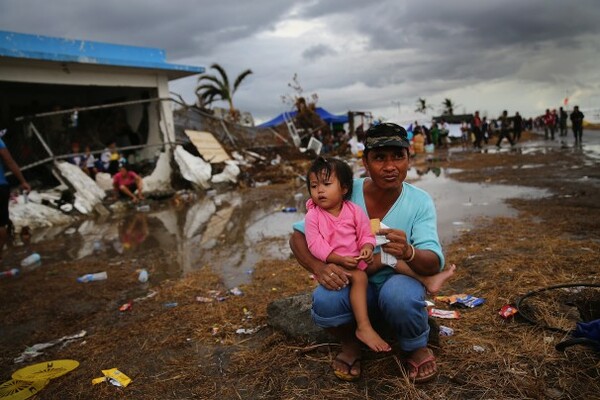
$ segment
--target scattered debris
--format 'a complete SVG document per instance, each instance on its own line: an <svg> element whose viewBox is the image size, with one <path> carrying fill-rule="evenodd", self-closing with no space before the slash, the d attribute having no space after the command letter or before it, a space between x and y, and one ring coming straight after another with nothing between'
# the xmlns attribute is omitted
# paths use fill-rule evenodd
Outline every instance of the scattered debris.
<svg viewBox="0 0 600 400"><path fill-rule="evenodd" d="M436 296L435 300L439 301L444 302L450 305L461 305L466 307L473 308L482 304L486 301L485 300L471 295L465 294L458 294L450 296Z"/></svg>
<svg viewBox="0 0 600 400"><path fill-rule="evenodd" d="M506 304L499 310L499 314L502 318L507 319L518 313L518 312L517 308L512 305L508 304Z"/></svg>
<svg viewBox="0 0 600 400"><path fill-rule="evenodd" d="M50 342L36 344L30 347L27 347L23 353L18 357L14 358L14 363L20 363L25 361L39 356L43 354L43 352L39 351L56 345L63 342L63 347L74 340L79 339L85 336L87 332L83 330L78 333L69 336L65 336Z"/></svg>
<svg viewBox="0 0 600 400"><path fill-rule="evenodd" d="M44 362L27 366L16 371L12 375L12 379L23 381L31 381L55 379L75 369L79 366L79 362L75 360L65 359L61 360L56 360Z"/></svg>
<svg viewBox="0 0 600 400"><path fill-rule="evenodd" d="M133 301L128 301L130 302L125 303L119 307L119 311L123 312L131 310L133 305Z"/></svg>
<svg viewBox="0 0 600 400"><path fill-rule="evenodd" d="M0 278L10 277L14 277L18 275L20 272L18 268L12 268L11 270L5 271L0 272Z"/></svg>
<svg viewBox="0 0 600 400"><path fill-rule="evenodd" d="M133 302L137 302L149 299L154 297L159 293L156 291L151 290L146 296L140 297L133 300Z"/></svg>
<svg viewBox="0 0 600 400"><path fill-rule="evenodd" d="M460 315L457 311L443 310L432 308L428 310L428 312L429 316L438 318L447 319L459 319Z"/></svg>
<svg viewBox="0 0 600 400"><path fill-rule="evenodd" d="M261 325L254 328L240 328L236 330L236 334L251 335L256 333L266 326L266 323L265 325Z"/></svg>
<svg viewBox="0 0 600 400"><path fill-rule="evenodd" d="M95 281L107 280L107 272L103 271L104 272L92 273L83 275L77 278L77 282L81 283L85 283Z"/></svg>
<svg viewBox="0 0 600 400"><path fill-rule="evenodd" d="M440 325L439 328L439 332L440 336L451 336L454 334L454 330L452 328L442 325Z"/></svg>
<svg viewBox="0 0 600 400"><path fill-rule="evenodd" d="M116 368L106 370L101 370L105 377L101 377L93 379L92 382L93 385L103 382L108 382L115 386L120 387L127 387L133 380Z"/></svg>
<svg viewBox="0 0 600 400"><path fill-rule="evenodd" d="M149 275L147 270L145 269L139 269L138 272L139 272L138 277L138 281L142 283L144 283L148 282L149 278Z"/></svg>

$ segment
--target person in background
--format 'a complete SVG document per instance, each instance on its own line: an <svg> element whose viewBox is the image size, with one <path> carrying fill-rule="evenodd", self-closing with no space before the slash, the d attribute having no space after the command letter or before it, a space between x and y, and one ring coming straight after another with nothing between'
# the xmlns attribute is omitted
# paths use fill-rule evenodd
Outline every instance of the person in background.
<svg viewBox="0 0 600 400"><path fill-rule="evenodd" d="M487 146L490 135L490 126L487 120L487 117L484 116L482 121L481 128L481 132L482 138L485 144L486 144Z"/></svg>
<svg viewBox="0 0 600 400"><path fill-rule="evenodd" d="M512 139L510 132L510 122L507 115L507 111L505 109L499 119L500 123L500 130L499 137L497 141L496 146L499 150L501 147L501 143L504 137L508 140L511 146L515 145Z"/></svg>
<svg viewBox="0 0 600 400"><path fill-rule="evenodd" d="M71 147L71 155L67 158L67 162L68 162L81 168L84 166L82 154L81 156L80 151L80 146L78 142L72 142Z"/></svg>
<svg viewBox="0 0 600 400"><path fill-rule="evenodd" d="M473 143L474 148L477 149L481 149L481 143L483 138L482 127L482 123L481 119L479 115L479 111L475 111L471 125L475 139Z"/></svg>
<svg viewBox="0 0 600 400"><path fill-rule="evenodd" d="M519 113L517 111L513 119L513 133L514 135L513 140L516 144L520 139L523 128L523 122L522 118Z"/></svg>
<svg viewBox="0 0 600 400"><path fill-rule="evenodd" d="M575 137L575 144L581 144L582 142L583 126L584 114L580 111L578 106L574 106L574 109L570 116L572 127L573 133Z"/></svg>
<svg viewBox="0 0 600 400"><path fill-rule="evenodd" d="M0 263L2 260L3 250L6 243L7 243L9 234L8 227L12 225L9 218L9 209L10 187L5 175L6 169L8 168L18 180L21 188L24 192L28 193L31 189L28 183L25 179L20 169L0 136Z"/></svg>
<svg viewBox="0 0 600 400"><path fill-rule="evenodd" d="M555 110L552 112L548 109L547 108L544 116L543 119L545 130L544 128L545 136L545 140L549 139L554 140L555 135L556 123L557 122L555 118L556 114Z"/></svg>
<svg viewBox="0 0 600 400"><path fill-rule="evenodd" d="M142 192L143 184L142 178L137 174L127 168L127 164L125 160L121 160L118 165L119 170L113 177L114 195L116 200L120 195L124 195L128 197L135 203L144 199Z"/></svg>
<svg viewBox="0 0 600 400"><path fill-rule="evenodd" d="M99 161L97 165L99 170L102 172L106 172L112 175L116 174L119 168L119 160L122 158L117 149L116 142L113 140L107 144L107 146L102 153Z"/></svg>
<svg viewBox="0 0 600 400"><path fill-rule="evenodd" d="M559 110L559 124L560 136L562 137L567 136L567 121L568 117L567 112L562 108L564 107L560 107Z"/></svg>
<svg viewBox="0 0 600 400"><path fill-rule="evenodd" d="M92 154L90 146L86 144L85 148L85 152L83 156L83 164L82 168L85 173L93 179L94 179L97 172L96 163L96 157Z"/></svg>

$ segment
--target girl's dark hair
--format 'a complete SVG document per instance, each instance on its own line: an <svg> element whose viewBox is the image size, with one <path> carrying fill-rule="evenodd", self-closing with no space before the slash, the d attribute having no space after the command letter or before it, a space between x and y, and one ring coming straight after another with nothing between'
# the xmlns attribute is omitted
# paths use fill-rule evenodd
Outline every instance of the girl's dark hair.
<svg viewBox="0 0 600 400"><path fill-rule="evenodd" d="M352 194L353 182L353 172L349 165L344 161L334 158L317 157L312 164L307 173L306 178L308 190L310 194L310 175L314 173L318 178L323 172L327 180L333 171L340 183L340 185L343 189L347 189L347 193L343 196L344 200L349 200Z"/></svg>

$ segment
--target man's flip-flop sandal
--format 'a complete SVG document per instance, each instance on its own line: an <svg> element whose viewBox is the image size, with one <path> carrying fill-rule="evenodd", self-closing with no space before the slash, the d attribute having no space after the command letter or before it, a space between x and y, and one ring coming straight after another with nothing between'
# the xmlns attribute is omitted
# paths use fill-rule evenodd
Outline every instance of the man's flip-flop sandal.
<svg viewBox="0 0 600 400"><path fill-rule="evenodd" d="M361 358L356 358L351 364L347 362L336 356L333 362L338 362L345 365L347 368L347 372L339 371L335 369L332 362L332 368L334 373L336 377L344 381L351 382L357 381L361 376L361 372L357 375L351 375L351 371L357 364L361 362Z"/></svg>
<svg viewBox="0 0 600 400"><path fill-rule="evenodd" d="M436 361L435 355L431 354L421 361L422 362L417 363L411 360L405 360L406 363L416 371L417 375L414 379L414 383L424 383L429 381L436 377L438 373L437 365L432 373L423 376L419 376L420 367L427 363Z"/></svg>

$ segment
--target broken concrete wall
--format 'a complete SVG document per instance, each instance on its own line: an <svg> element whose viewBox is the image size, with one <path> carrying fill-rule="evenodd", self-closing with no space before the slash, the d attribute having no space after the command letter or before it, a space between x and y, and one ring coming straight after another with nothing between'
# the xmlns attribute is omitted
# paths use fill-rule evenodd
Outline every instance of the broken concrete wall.
<svg viewBox="0 0 600 400"><path fill-rule="evenodd" d="M106 195L105 191L98 186L95 181L90 178L81 168L73 164L65 162L58 162L56 165L62 176L72 185L75 190L75 199L74 206L76 210L83 214L90 214L94 209L94 207L102 202Z"/></svg>
<svg viewBox="0 0 600 400"><path fill-rule="evenodd" d="M174 157L179 167L182 176L187 180L196 186L205 189L210 188L210 182L212 170L211 165L200 158L195 156L188 152L180 145L175 148Z"/></svg>

